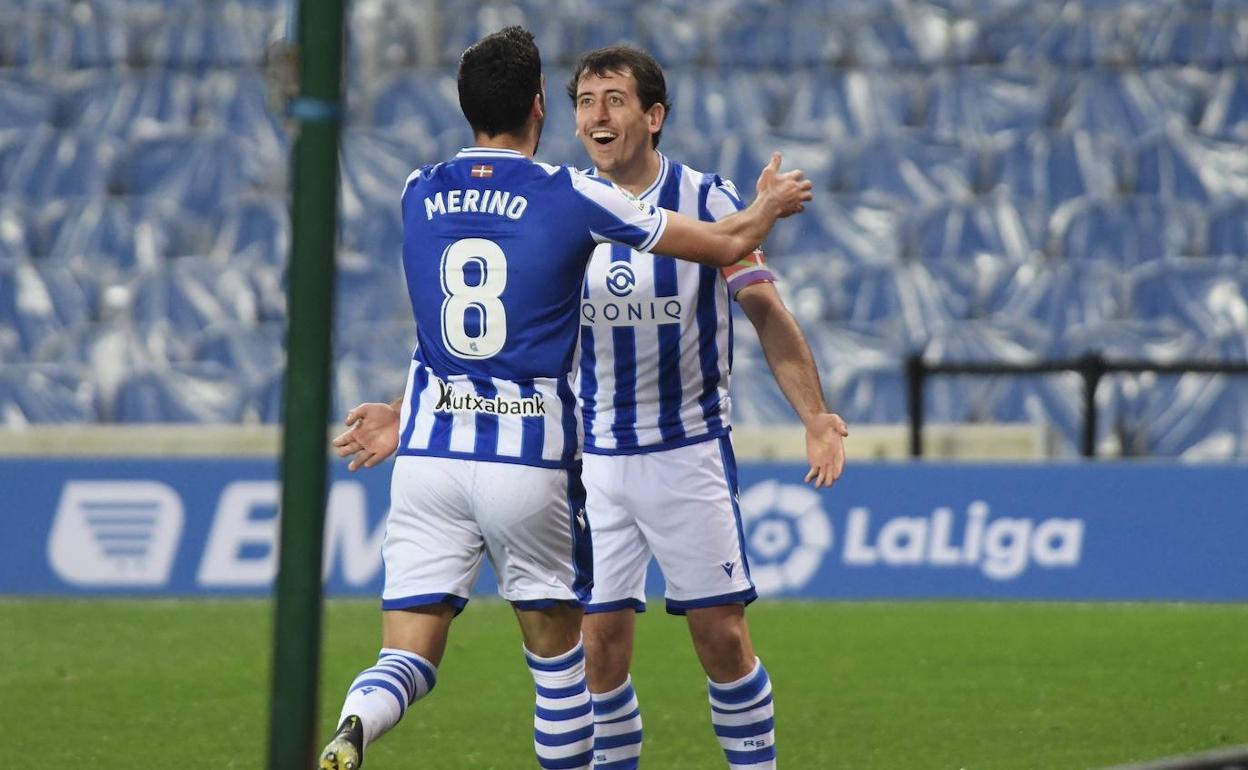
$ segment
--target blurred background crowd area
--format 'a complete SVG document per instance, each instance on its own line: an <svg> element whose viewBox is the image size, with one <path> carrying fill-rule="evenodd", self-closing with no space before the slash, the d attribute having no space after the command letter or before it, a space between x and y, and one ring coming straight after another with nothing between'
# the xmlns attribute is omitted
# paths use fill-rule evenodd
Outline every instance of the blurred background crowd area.
<svg viewBox="0 0 1248 770"><path fill-rule="evenodd" d="M645 47L664 64L674 104L659 148L675 160L732 178L746 192L773 148L815 180L818 198L805 215L782 223L767 245L782 292L812 343L831 406L853 424L900 424L906 419L903 359L919 352L929 361L1029 362L1100 353L1111 359L1245 361L1248 338L1248 0L831 0L663 2L355 0L348 5L335 357L335 414L362 400L389 400L402 391L415 334L400 269L399 192L411 169L449 156L472 139L458 109L454 67L464 46L509 23L523 24L536 34L545 61L549 114L539 159L586 166L563 88L578 55L623 40ZM0 425L125 423L270 423L280 420L287 260L290 128L273 111L267 72L272 44L287 32L288 8L272 0L7 0L0 16ZM1248 457L1248 380L1221 375L1108 376L1097 393L1102 415L1097 439L1124 454L1211 458ZM1081 380L1071 374L1020 378L941 378L926 389L927 420L952 423L1041 424L1054 430L1056 455L1074 455L1079 440ZM738 318L733 390L734 420L744 426L793 423L748 324Z"/></svg>

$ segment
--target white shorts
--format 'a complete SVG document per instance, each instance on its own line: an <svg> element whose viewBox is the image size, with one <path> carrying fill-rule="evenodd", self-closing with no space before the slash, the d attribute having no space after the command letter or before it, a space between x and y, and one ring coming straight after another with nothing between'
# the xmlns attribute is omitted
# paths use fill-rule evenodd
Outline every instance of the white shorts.
<svg viewBox="0 0 1248 770"><path fill-rule="evenodd" d="M462 610L479 575L483 554L489 557L497 575L499 595L521 609L539 609L557 603L584 604L592 584L589 532L584 510L584 491L577 471L536 467L518 464L422 456L401 456L396 459L391 482L391 503L382 550L385 576L382 607L384 611L406 609L442 602Z"/></svg>
<svg viewBox="0 0 1248 770"><path fill-rule="evenodd" d="M736 464L728 436L663 451L622 455L586 454L583 459L583 478L587 494L587 508L592 529L594 584L588 612L604 612L627 608L645 611L645 571L653 554L665 578L666 611L683 615L687 609L753 601L757 596L744 551L741 519L737 504Z"/></svg>

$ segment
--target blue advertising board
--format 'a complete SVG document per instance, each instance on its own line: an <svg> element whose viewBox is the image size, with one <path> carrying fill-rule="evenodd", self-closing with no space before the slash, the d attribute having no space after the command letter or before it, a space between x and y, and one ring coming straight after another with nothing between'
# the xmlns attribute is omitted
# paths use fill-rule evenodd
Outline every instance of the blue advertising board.
<svg viewBox="0 0 1248 770"><path fill-rule="evenodd" d="M801 485L804 468L798 465L744 462L739 469L741 510L752 577L763 595L822 599L911 598L1248 601L1248 470L1242 467L1103 463L1051 465L853 464L831 491ZM0 594L246 595L268 593L275 573L279 487L276 461L212 459L125 460L26 459L0 461ZM382 575L380 548L389 490L389 465L352 474L335 464L328 501L325 555L326 587L331 594L379 595ZM493 578L487 566L476 591L493 593ZM652 567L650 593L662 594L662 580Z"/></svg>

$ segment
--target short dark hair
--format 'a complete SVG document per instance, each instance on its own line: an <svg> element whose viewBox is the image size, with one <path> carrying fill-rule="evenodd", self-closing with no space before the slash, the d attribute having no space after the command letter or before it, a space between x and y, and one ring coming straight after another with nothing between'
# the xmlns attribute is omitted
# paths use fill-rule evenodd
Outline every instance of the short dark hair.
<svg viewBox="0 0 1248 770"><path fill-rule="evenodd" d="M651 55L640 49L627 45L614 45L593 50L582 56L567 87L567 92L575 106L579 81L587 75L604 76L608 73L630 73L637 84L638 95L643 110L649 110L655 103L661 103L669 115L671 111L671 103L667 91L665 79L661 66ZM654 148L658 146L662 131L652 134Z"/></svg>
<svg viewBox="0 0 1248 770"><path fill-rule="evenodd" d="M541 58L532 33L520 26L510 26L485 37L465 50L460 58L457 82L461 110L474 131L492 137L502 133L519 133L528 118L534 96L541 93Z"/></svg>

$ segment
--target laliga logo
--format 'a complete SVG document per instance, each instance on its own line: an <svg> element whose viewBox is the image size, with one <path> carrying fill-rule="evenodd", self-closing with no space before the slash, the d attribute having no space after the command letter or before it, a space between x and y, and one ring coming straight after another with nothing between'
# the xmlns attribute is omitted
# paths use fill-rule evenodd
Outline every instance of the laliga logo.
<svg viewBox="0 0 1248 770"><path fill-rule="evenodd" d="M606 285L611 294L618 297L623 297L629 295L636 284L636 277L629 263L621 261L616 261L609 266L606 279Z"/></svg>
<svg viewBox="0 0 1248 770"><path fill-rule="evenodd" d="M781 484L773 479L751 486L738 500L750 555L750 574L760 594L767 595L804 588L816 573L833 543L833 531L827 515L821 506L819 493L803 486Z"/></svg>

